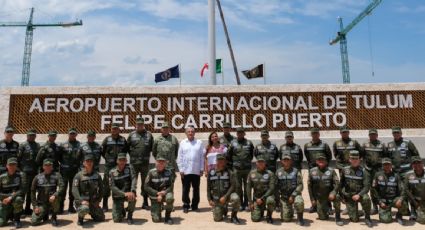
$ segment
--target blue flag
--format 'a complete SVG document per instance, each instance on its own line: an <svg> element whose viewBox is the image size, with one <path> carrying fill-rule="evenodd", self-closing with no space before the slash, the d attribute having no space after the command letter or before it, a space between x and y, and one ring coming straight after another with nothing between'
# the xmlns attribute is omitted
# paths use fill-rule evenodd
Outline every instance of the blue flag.
<svg viewBox="0 0 425 230"><path fill-rule="evenodd" d="M167 81L171 78L180 78L180 74L179 65L178 65L161 72L155 74L155 81L156 83L160 82Z"/></svg>

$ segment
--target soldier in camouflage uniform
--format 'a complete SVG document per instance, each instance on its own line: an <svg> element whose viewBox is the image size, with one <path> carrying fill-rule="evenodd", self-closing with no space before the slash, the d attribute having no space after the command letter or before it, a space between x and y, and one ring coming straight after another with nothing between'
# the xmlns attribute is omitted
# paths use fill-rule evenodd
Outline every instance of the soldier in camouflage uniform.
<svg viewBox="0 0 425 230"><path fill-rule="evenodd" d="M364 152L363 155L364 156L363 165L368 171L372 180L377 172L381 171L382 167L381 163L383 158L387 156L385 144L378 140L378 131L375 129L369 129L369 141L363 144L362 148ZM371 193L372 205L372 209L371 214L374 215L378 213L378 207L379 201L375 193Z"/></svg>
<svg viewBox="0 0 425 230"><path fill-rule="evenodd" d="M94 170L99 173L99 166L102 155L102 149L101 145L96 142L96 132L92 130L89 130L87 134L87 142L81 144L80 149L77 156L80 162L80 168L81 170L85 167L83 166L84 158L87 155L92 155L94 160Z"/></svg>
<svg viewBox="0 0 425 230"><path fill-rule="evenodd" d="M15 227L19 228L22 226L20 220L22 210L23 212L23 207L26 184L27 183L25 174L19 171L17 167L17 158L12 157L7 160L6 164L7 172L0 175L0 202L1 200L0 209L0 226L6 226L9 219L13 218Z"/></svg>
<svg viewBox="0 0 425 230"><path fill-rule="evenodd" d="M411 220L416 220L416 222L421 224L425 224L425 177L424 164L419 156L413 156L411 164L412 164L413 171L409 172L405 175L404 186L405 192L412 206L416 211L415 216L411 216Z"/></svg>
<svg viewBox="0 0 425 230"><path fill-rule="evenodd" d="M78 134L76 128L70 128L68 131L68 140L59 146L60 152L59 156L60 168L60 173L64 181L64 193L60 205L60 209L59 213L62 214L64 210L64 205L67 188L68 190L68 197L69 201L68 210L69 213L75 213L76 211L73 206L74 200L72 193L72 189L73 179L79 170L80 164L78 157L78 153L80 150L80 146L81 146L80 142L76 139Z"/></svg>
<svg viewBox="0 0 425 230"><path fill-rule="evenodd" d="M254 147L251 141L245 138L245 131L243 127L239 127L241 128L237 128L237 139L234 139L228 149L227 157L229 166L236 174L238 182L238 187L237 192L241 200L241 210L245 210L248 204L248 199L247 192L248 190L247 185L247 181L248 175L251 170L251 163L253 158L254 152Z"/></svg>
<svg viewBox="0 0 425 230"><path fill-rule="evenodd" d="M394 140L387 144L387 153L388 157L392 160L393 168L394 172L398 173L403 181L405 178L405 174L411 170L410 164L413 156L419 156L419 152L412 141L402 137L402 129L398 126L392 127L392 132ZM411 208L410 213L412 219L414 219L416 212L414 205L410 204ZM403 207L403 215L409 215L408 204L402 203L408 207Z"/></svg>
<svg viewBox="0 0 425 230"><path fill-rule="evenodd" d="M15 131L13 127L9 126L7 126L4 133L5 138L2 140L0 140L0 174L2 174L6 172L6 168L7 160L12 157L17 157L18 150L19 146L19 143L13 140L13 138Z"/></svg>
<svg viewBox="0 0 425 230"><path fill-rule="evenodd" d="M303 213L304 211L304 201L302 197L303 183L302 175L300 170L292 166L293 162L291 155L288 153L282 154L281 161L282 167L276 171L276 175L278 195L280 199L281 207L281 220L284 222L291 222L294 214L294 207L297 214L297 224L303 227L304 223Z"/></svg>
<svg viewBox="0 0 425 230"><path fill-rule="evenodd" d="M355 150L359 152L361 158L363 152L360 145L357 141L352 139L349 137L350 131L348 127L344 126L340 128L341 139L336 141L333 145L333 149L335 160L336 158L336 168L339 169L341 175L342 170L346 167L350 165L349 160L350 151Z"/></svg>
<svg viewBox="0 0 425 230"><path fill-rule="evenodd" d="M149 165L150 155L152 150L154 139L151 133L145 129L143 117L136 120L137 127L136 131L130 133L127 139L127 142L129 146L130 163L135 171L136 179L137 180L140 173L141 181L141 195L143 196L143 200L142 209L148 209L148 195L144 191L143 187L147 174L149 170Z"/></svg>
<svg viewBox="0 0 425 230"><path fill-rule="evenodd" d="M152 153L155 159L159 157L166 159L168 163L167 164L167 169L170 169L174 174L178 168L177 165L176 161L178 153L179 145L179 143L176 137L170 134L170 127L168 122L164 122L161 127L161 134L159 137L154 140L153 148L152 149Z"/></svg>
<svg viewBox="0 0 425 230"><path fill-rule="evenodd" d="M167 224L173 224L173 220L171 218L171 213L173 210L174 196L173 192L174 186L175 174L172 170L167 168L167 160L161 156L158 156L156 160L156 166L154 169L150 170L146 178L144 188L151 200L151 213L152 221L156 223L161 222L162 218L161 213L164 208L165 210L165 217L164 222Z"/></svg>
<svg viewBox="0 0 425 230"><path fill-rule="evenodd" d="M340 186L338 176L336 172L333 168L328 167L327 157L323 154L317 156L315 165L317 166L309 170L308 185L308 189L312 204L317 207L317 213L320 220L329 220L329 202L333 203L335 210L335 221L338 226L344 225L341 219L340 206L340 199L339 192Z"/></svg>
<svg viewBox="0 0 425 230"><path fill-rule="evenodd" d="M42 165L44 160L47 159L51 159L53 162L53 167L55 172L59 172L59 158L60 150L59 145L55 143L57 136L57 131L52 130L48 132L48 141L41 145L40 149L36 157L36 163L40 166Z"/></svg>
<svg viewBox="0 0 425 230"><path fill-rule="evenodd" d="M231 124L229 122L225 122L224 124L223 122L223 134L220 138L220 143L224 145L225 145L226 148L229 148L230 145L233 140L237 138L231 134Z"/></svg>
<svg viewBox="0 0 425 230"><path fill-rule="evenodd" d="M104 212L108 212L108 200L111 193L109 185L109 175L110 171L116 167L117 157L118 153L127 153L128 149L127 141L124 137L120 135L120 128L118 124L114 123L111 126L111 135L105 138L102 143L102 155L105 160L105 168L103 182L103 203L102 207Z"/></svg>
<svg viewBox="0 0 425 230"><path fill-rule="evenodd" d="M279 151L279 158L281 159L282 155L288 153L291 155L292 160L293 164L293 167L297 168L300 171L302 169L303 155L303 151L301 147L298 144L294 143L294 135L292 131L288 131L285 133L285 137L286 143L280 146Z"/></svg>
<svg viewBox="0 0 425 230"><path fill-rule="evenodd" d="M360 153L356 150L351 150L349 154L349 159L350 165L343 168L341 175L341 195L346 204L349 217L352 222L358 222L359 218L358 203L361 203L362 208L365 213L365 222L368 227L372 227L372 223L370 218L371 204L370 198L368 194L370 187L370 176L367 170L361 166Z"/></svg>
<svg viewBox="0 0 425 230"><path fill-rule="evenodd" d="M19 147L19 151L17 156L18 162L18 166L26 175L28 183L27 184L25 199L26 201L24 212L25 215L31 215L32 212L31 207L31 183L34 178L38 173L38 166L36 162L36 157L39 151L40 147L39 143L36 142L36 130L32 129L27 132L27 139L25 142L21 143Z"/></svg>
<svg viewBox="0 0 425 230"><path fill-rule="evenodd" d="M311 169L317 166L316 164L316 160L318 156L322 156L324 154L328 163L331 162L332 158L332 153L330 148L328 144L324 142L320 139L320 130L317 128L313 128L310 130L311 134L312 140L304 145L304 153L308 164L308 168ZM312 202L312 206L309 209L309 213L313 213L317 211L316 207ZM310 200L312 200L312 197L310 197Z"/></svg>
<svg viewBox="0 0 425 230"><path fill-rule="evenodd" d="M274 173L266 169L266 164L265 160L262 156L258 156L256 164L256 169L252 170L249 174L247 184L247 192L250 210L251 210L251 218L253 222L258 222L262 220L265 210L267 210L267 214L266 217L267 223L273 223L272 215L275 208L275 201L274 192L276 183L276 179Z"/></svg>
<svg viewBox="0 0 425 230"><path fill-rule="evenodd" d="M227 211L229 204L232 210L231 217L231 222L235 224L240 224L239 220L237 216L237 213L240 207L240 199L236 192L237 184L236 176L233 171L227 168L226 156L223 154L216 155L217 161L216 169L213 169L208 172L207 183L207 198L210 205L213 209L213 213L214 221L218 222L223 220L224 217L227 216Z"/></svg>
<svg viewBox="0 0 425 230"><path fill-rule="evenodd" d="M393 207L398 209L396 216L397 222L401 225L403 225L402 213L400 210L406 205L402 205L405 201L405 195L403 187L403 182L398 174L394 173L392 169L392 161L388 158L383 158L382 160L383 170L378 172L374 175L371 190L371 194L375 196L379 203L379 219L381 223L391 223L393 220L391 210Z"/></svg>
<svg viewBox="0 0 425 230"><path fill-rule="evenodd" d="M133 225L133 213L135 209L136 201L137 179L134 169L129 165L127 163L127 158L126 153L119 153L117 159L117 167L111 170L109 175L110 183L110 187L112 192L113 202L112 214L114 223L121 222L125 215L127 210L127 221L129 225ZM126 209L124 209L124 203L128 201L128 205Z"/></svg>
<svg viewBox="0 0 425 230"><path fill-rule="evenodd" d="M89 154L85 156L84 161L84 169L76 174L74 178L73 186L72 191L75 199L74 204L77 209L78 216L78 220L77 224L81 226L83 225L84 217L88 214L90 214L94 221L100 222L105 220L105 216L103 211L100 207L100 201L102 200L103 188L103 184L101 176L98 172L94 171L93 164L93 156Z"/></svg>
<svg viewBox="0 0 425 230"><path fill-rule="evenodd" d="M254 151L254 156L257 157L261 155L265 160L266 161L267 169L273 172L276 172L277 164L277 160L279 156L279 152L277 146L269 141L269 132L266 130L262 130L261 133L261 143L255 146Z"/></svg>
<svg viewBox="0 0 425 230"><path fill-rule="evenodd" d="M53 162L49 159L45 159L43 163L43 171L35 177L31 183L31 199L34 211L31 218L31 224L34 226L41 224L43 220L46 221L49 217L49 213L53 214L52 215L51 220L53 226L58 226L57 215L59 213L61 198L65 192L64 188L64 183L62 177L59 172L53 172Z"/></svg>

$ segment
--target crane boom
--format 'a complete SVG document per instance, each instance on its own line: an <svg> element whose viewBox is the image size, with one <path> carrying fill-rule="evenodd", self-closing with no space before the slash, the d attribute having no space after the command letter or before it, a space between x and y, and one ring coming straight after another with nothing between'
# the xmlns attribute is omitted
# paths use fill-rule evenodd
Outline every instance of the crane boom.
<svg viewBox="0 0 425 230"><path fill-rule="evenodd" d="M26 27L26 33L24 50L23 65L22 73L21 86L28 86L29 84L30 70L32 50L33 36L33 32L36 27L65 27L80 26L83 24L81 20L73 22L46 23L33 24L33 18L34 8L31 8L30 15L28 22L0 22L0 27Z"/></svg>

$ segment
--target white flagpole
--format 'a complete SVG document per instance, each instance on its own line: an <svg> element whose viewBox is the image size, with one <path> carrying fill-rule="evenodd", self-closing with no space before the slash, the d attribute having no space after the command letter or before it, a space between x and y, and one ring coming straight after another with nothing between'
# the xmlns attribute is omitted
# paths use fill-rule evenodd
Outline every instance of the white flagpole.
<svg viewBox="0 0 425 230"><path fill-rule="evenodd" d="M211 81L211 85L215 85L217 84L216 73L216 41L215 12L215 1L217 0L208 0L209 13L208 28L208 36L209 56L209 67L210 71L209 73Z"/></svg>

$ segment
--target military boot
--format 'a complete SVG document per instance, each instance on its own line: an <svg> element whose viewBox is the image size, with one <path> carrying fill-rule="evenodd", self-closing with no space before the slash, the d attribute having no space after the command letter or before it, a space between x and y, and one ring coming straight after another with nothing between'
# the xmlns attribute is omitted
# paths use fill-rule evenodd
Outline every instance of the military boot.
<svg viewBox="0 0 425 230"><path fill-rule="evenodd" d="M22 226L20 219L20 215L21 215L19 212L18 214L14 214L13 220L14 218L14 224L15 228L21 228Z"/></svg>
<svg viewBox="0 0 425 230"><path fill-rule="evenodd" d="M143 195L143 200L142 209L148 210L149 208L148 200L148 196L147 195Z"/></svg>
<svg viewBox="0 0 425 230"><path fill-rule="evenodd" d="M369 214L365 214L365 223L369 228L373 227L372 220L371 222L370 215Z"/></svg>
<svg viewBox="0 0 425 230"><path fill-rule="evenodd" d="M296 223L300 226L304 226L305 222L304 223L303 213L301 212L302 213L297 213L297 221Z"/></svg>
<svg viewBox="0 0 425 230"><path fill-rule="evenodd" d="M267 215L266 219L267 223L273 224L271 223L273 223L272 214L270 211L267 211Z"/></svg>
<svg viewBox="0 0 425 230"><path fill-rule="evenodd" d="M105 198L104 196L103 201L102 210L105 212L109 211L108 210L108 198L107 197Z"/></svg>
<svg viewBox="0 0 425 230"><path fill-rule="evenodd" d="M343 226L343 223L341 219L341 214L338 212L336 212L335 215L335 221L337 226Z"/></svg>
<svg viewBox="0 0 425 230"><path fill-rule="evenodd" d="M78 220L77 225L82 226L83 226L84 222L84 218L82 218L78 217Z"/></svg>
<svg viewBox="0 0 425 230"><path fill-rule="evenodd" d="M417 215L416 208L413 206L411 206L411 211L410 215L409 220L414 221L416 221L417 217Z"/></svg>
<svg viewBox="0 0 425 230"><path fill-rule="evenodd" d="M71 198L69 202L68 213L76 213L76 211L74 207L74 200L72 199Z"/></svg>
<svg viewBox="0 0 425 230"><path fill-rule="evenodd" d="M309 213L313 213L317 212L317 207L315 206L311 206L308 211Z"/></svg>
<svg viewBox="0 0 425 230"><path fill-rule="evenodd" d="M165 216L164 223L167 224L171 225L173 224L173 220L171 218L171 213L170 211L166 211Z"/></svg>
<svg viewBox="0 0 425 230"><path fill-rule="evenodd" d="M133 217L133 213L129 212L127 216L127 221L128 225L133 225L134 224Z"/></svg>
<svg viewBox="0 0 425 230"><path fill-rule="evenodd" d="M235 224L240 224L240 222L237 216L237 212L233 211L231 214L231 222Z"/></svg>
<svg viewBox="0 0 425 230"><path fill-rule="evenodd" d="M51 222L52 226L56 227L57 226L59 225L57 219L57 215L54 213L53 213L51 218Z"/></svg>

